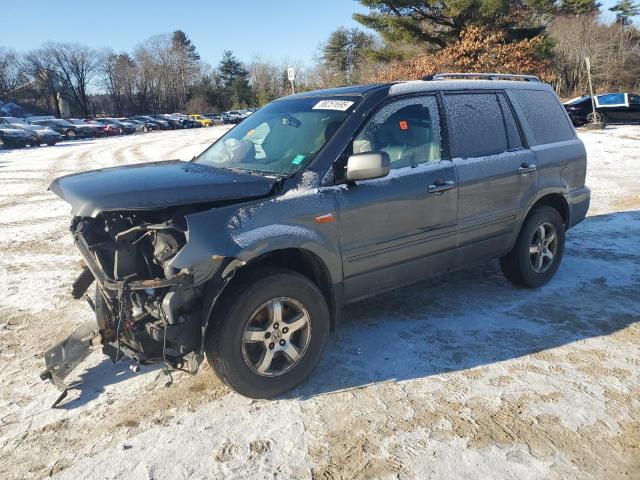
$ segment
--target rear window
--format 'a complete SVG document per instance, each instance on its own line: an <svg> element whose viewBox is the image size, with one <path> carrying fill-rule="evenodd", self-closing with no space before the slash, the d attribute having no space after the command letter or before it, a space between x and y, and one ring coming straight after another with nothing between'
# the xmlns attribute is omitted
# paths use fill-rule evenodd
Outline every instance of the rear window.
<svg viewBox="0 0 640 480"><path fill-rule="evenodd" d="M501 108L495 93L465 93L463 94L446 94L445 99L446 110L448 115L450 136L452 145L452 152L454 157L468 158L486 156L501 153L508 149L507 135Z"/></svg>
<svg viewBox="0 0 640 480"><path fill-rule="evenodd" d="M510 93L518 104L533 132L535 139L531 144L535 145L551 143L574 139L574 132L570 124L564 109L553 93L548 91L528 90L511 90Z"/></svg>

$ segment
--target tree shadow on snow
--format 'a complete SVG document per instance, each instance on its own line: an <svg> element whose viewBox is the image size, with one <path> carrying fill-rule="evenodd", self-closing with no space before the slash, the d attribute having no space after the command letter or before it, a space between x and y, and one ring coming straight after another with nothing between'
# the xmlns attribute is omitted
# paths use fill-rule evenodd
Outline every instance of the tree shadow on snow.
<svg viewBox="0 0 640 480"><path fill-rule="evenodd" d="M568 232L565 256L556 277L546 286L536 290L513 287L502 275L497 261L393 291L346 307L343 313L342 324L336 329L321 363L309 380L285 397L306 397L360 387L374 383L422 378L446 372L457 371L520 357L589 338L611 334L640 320L640 214L640 210L592 217Z"/></svg>

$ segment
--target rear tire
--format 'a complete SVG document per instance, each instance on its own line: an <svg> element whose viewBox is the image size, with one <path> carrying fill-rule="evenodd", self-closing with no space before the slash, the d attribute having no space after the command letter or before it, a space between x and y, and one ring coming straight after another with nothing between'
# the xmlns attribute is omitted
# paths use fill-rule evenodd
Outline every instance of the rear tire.
<svg viewBox="0 0 640 480"><path fill-rule="evenodd" d="M551 207L544 205L539 205L534 207L524 224L514 247L508 254L500 259L501 269L506 278L516 285L532 288L540 287L552 279L560 265L563 257L565 242L565 225L558 211Z"/></svg>
<svg viewBox="0 0 640 480"><path fill-rule="evenodd" d="M297 273L282 269L266 269L257 271L237 281L224 296L214 312L213 325L209 328L205 343L205 351L208 361L219 378L232 389L245 396L253 398L270 398L290 390L305 380L319 363L328 338L330 320L328 308L323 295L316 285L307 278Z"/></svg>

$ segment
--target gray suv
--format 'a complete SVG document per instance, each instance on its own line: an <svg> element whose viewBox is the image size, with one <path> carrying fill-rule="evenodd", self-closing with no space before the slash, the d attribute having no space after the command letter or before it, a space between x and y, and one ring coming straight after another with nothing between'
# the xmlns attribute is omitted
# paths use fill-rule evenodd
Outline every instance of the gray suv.
<svg viewBox="0 0 640 480"><path fill-rule="evenodd" d="M430 277L498 257L505 276L517 286L538 287L552 279L562 260L566 231L586 217L591 192L585 185L586 151L552 88L531 76L477 75L462 79L440 74L427 80L313 91L276 100L245 119L190 162L167 161L112 168L60 177L49 188L72 205L71 234L87 265L73 286L73 297L87 296L97 319L45 353L47 368L42 375L64 389L63 379L88 353L91 336L115 362L126 355L139 365L162 361L167 367L195 371L205 356L218 376L240 394L257 398L277 396L302 382L318 364L330 331L339 324L342 305ZM85 294L95 279L97 289L93 299Z"/></svg>

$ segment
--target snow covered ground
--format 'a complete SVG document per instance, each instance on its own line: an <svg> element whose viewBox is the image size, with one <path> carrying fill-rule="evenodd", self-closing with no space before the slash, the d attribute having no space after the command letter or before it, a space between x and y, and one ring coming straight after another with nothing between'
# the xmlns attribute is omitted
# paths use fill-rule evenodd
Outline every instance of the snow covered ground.
<svg viewBox="0 0 640 480"><path fill-rule="evenodd" d="M148 368L135 376L125 362L115 365L96 351L76 374L85 381L58 410L48 409L57 392L36 377L43 367L42 353L92 315L88 305L68 295L80 261L68 233L69 207L44 189L50 180L64 174L114 165L171 158L191 158L225 130L215 128L63 143L55 147L0 152L0 428L0 478L129 479L270 478L640 478L640 127L613 127L601 132L580 132L589 152L588 183L594 192L589 219L568 233L566 257L556 279L536 292L514 288L501 275L495 262L380 296L347 308L345 325L334 334L321 365L309 381L285 397L270 401L252 401L231 392L217 381L206 364L197 375L174 374L172 386L159 368Z"/></svg>

